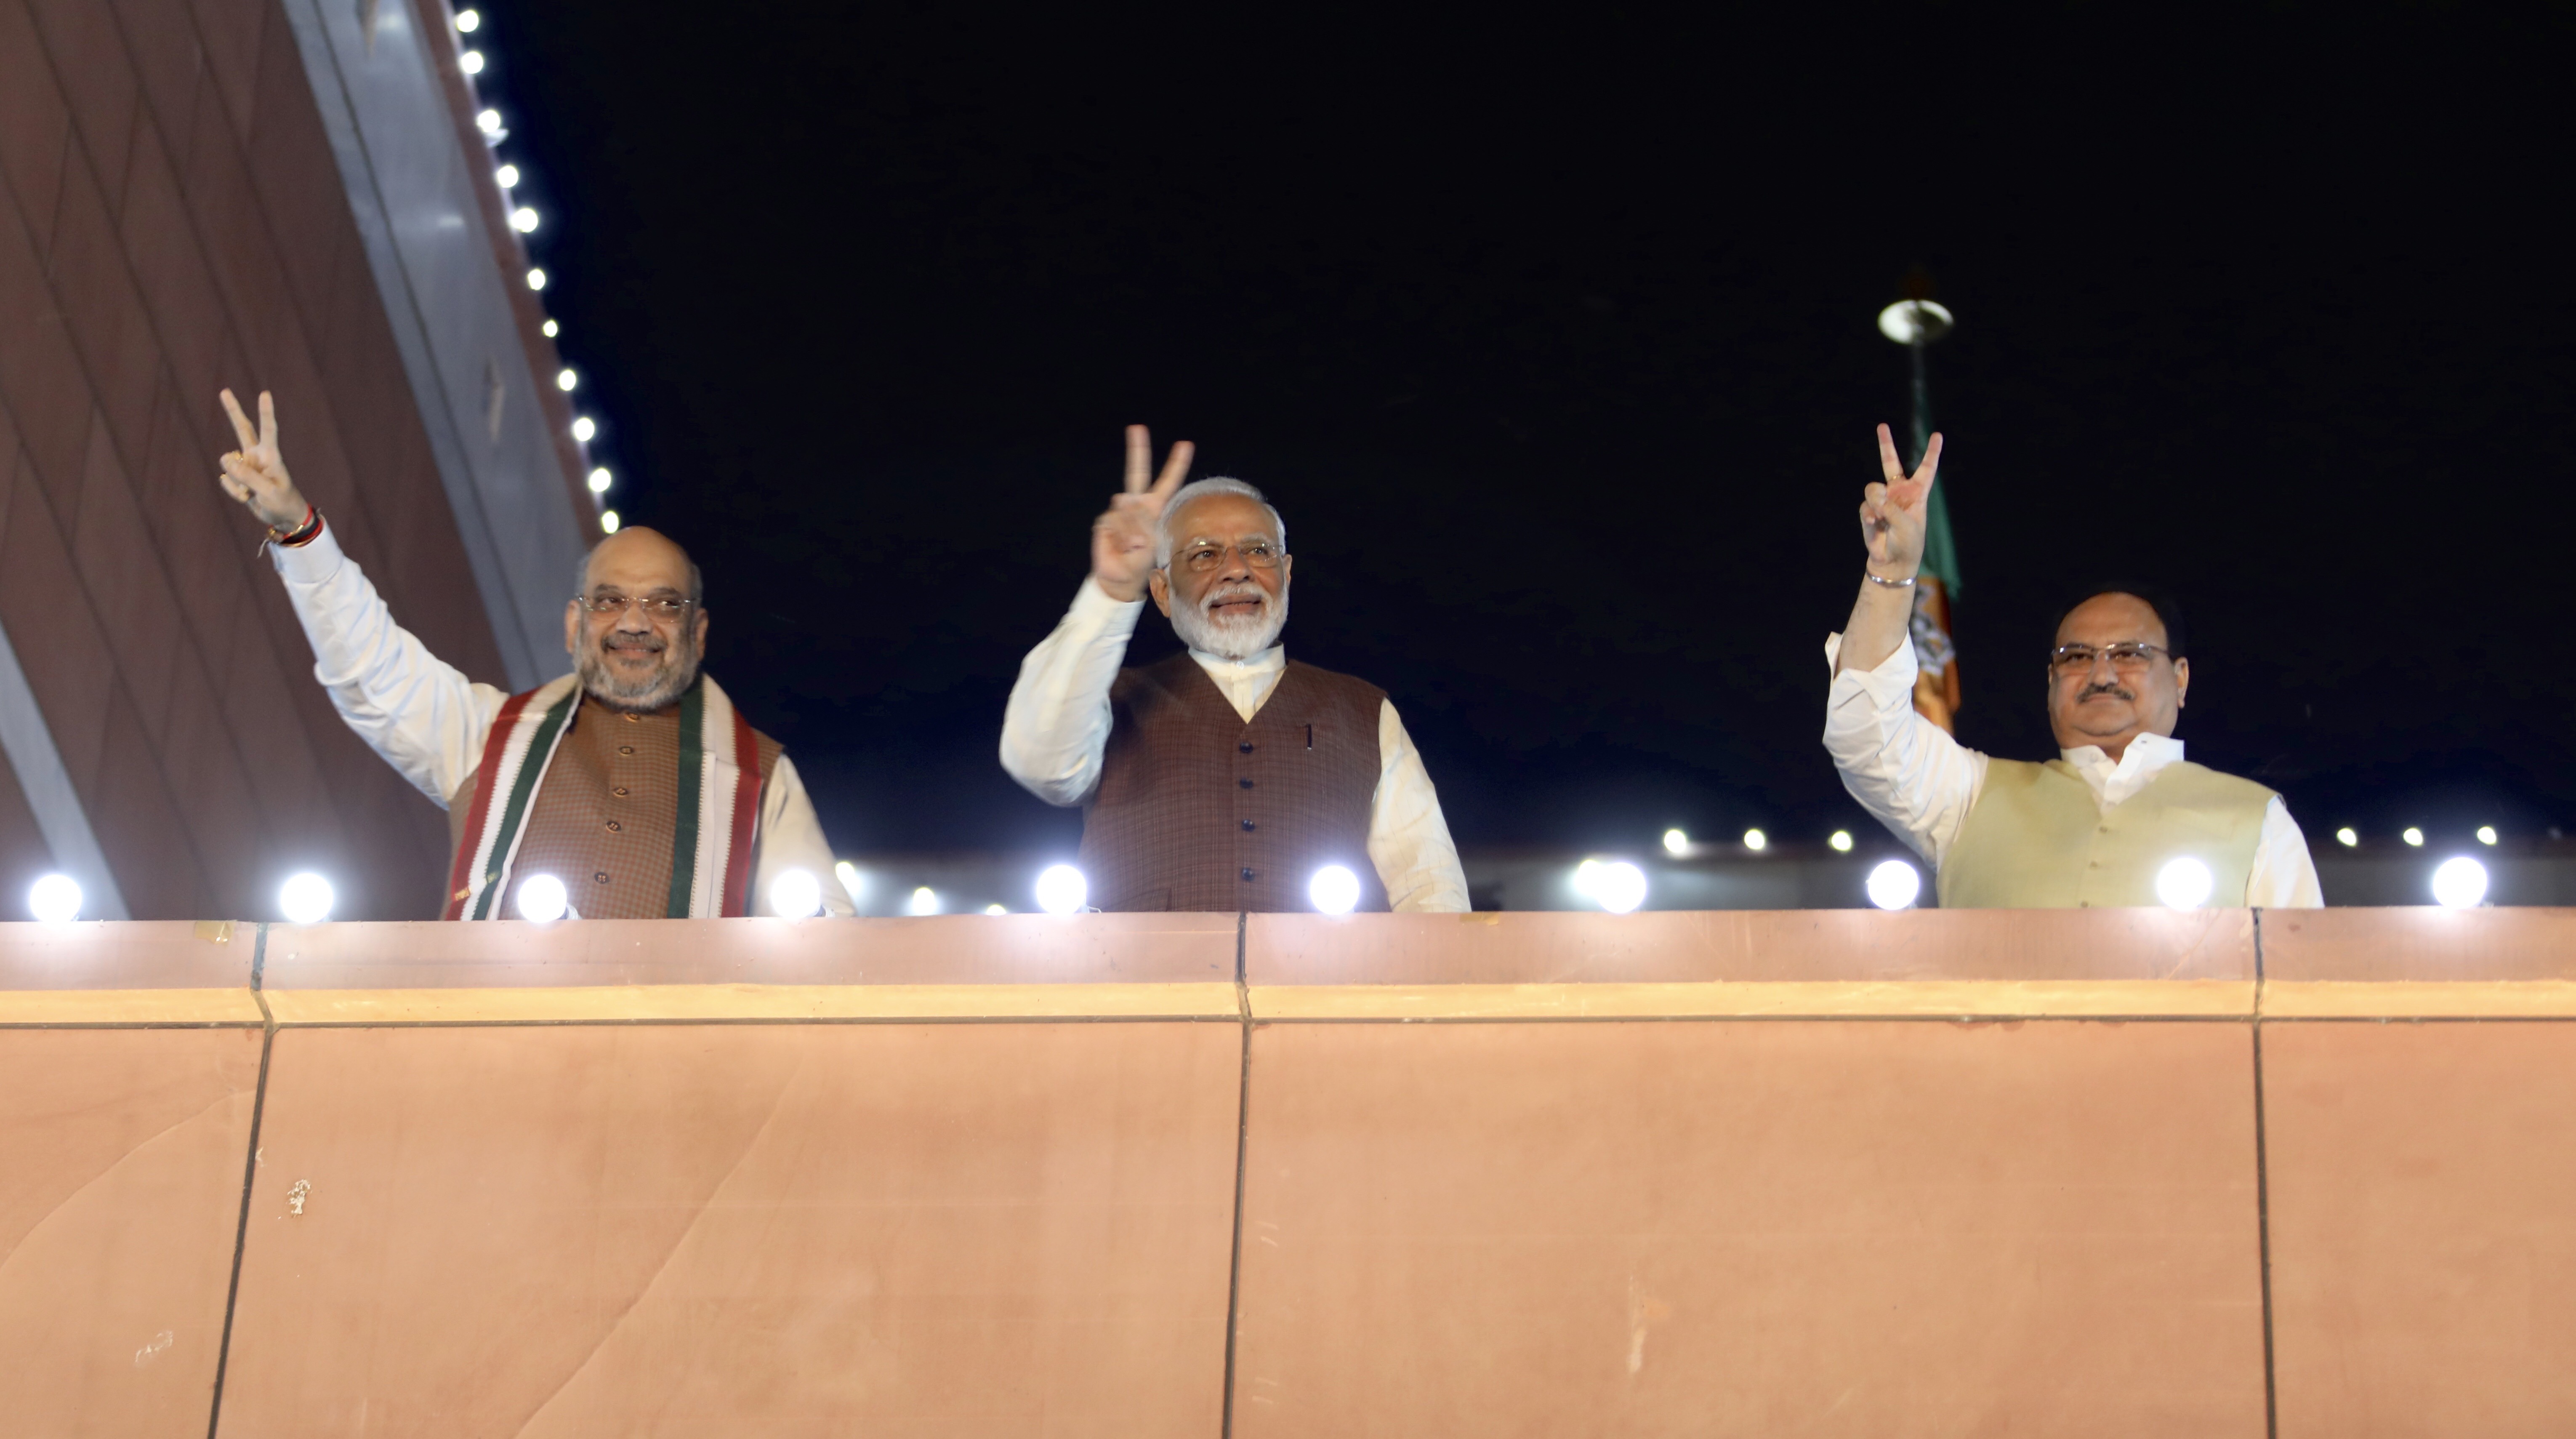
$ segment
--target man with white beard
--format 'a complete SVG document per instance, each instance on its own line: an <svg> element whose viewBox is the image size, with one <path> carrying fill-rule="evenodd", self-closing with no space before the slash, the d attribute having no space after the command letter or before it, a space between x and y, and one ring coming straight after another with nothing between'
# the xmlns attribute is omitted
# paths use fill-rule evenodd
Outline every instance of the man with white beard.
<svg viewBox="0 0 2576 1439"><path fill-rule="evenodd" d="M280 455L272 397L262 393L255 429L228 390L221 394L241 448L220 458L222 488L269 527L271 556L317 656L316 675L351 728L450 815L452 857L442 914L449 919L532 917L648 918L790 913L852 913L810 800L779 743L753 729L699 665L709 623L698 569L678 545L652 530L632 526L601 542L584 558L565 612L565 641L576 671L518 696L469 680L395 623L386 605L292 481Z"/></svg>
<svg viewBox="0 0 2576 1439"><path fill-rule="evenodd" d="M1080 863L1098 907L1113 911L1281 911L1339 907L1319 873L1341 868L1361 910L1465 912L1466 884L1430 779L1385 692L1363 681L1287 660L1277 640L1287 618L1290 569L1282 519L1251 484L1218 477L1183 486L1193 446L1176 444L1159 478L1152 477L1148 431L1129 427L1125 489L1093 525L1092 569L1058 628L1026 657L1006 711L999 753L1006 772L1049 804L1085 807ZM1148 592L1189 650L1152 666L1120 668Z"/></svg>

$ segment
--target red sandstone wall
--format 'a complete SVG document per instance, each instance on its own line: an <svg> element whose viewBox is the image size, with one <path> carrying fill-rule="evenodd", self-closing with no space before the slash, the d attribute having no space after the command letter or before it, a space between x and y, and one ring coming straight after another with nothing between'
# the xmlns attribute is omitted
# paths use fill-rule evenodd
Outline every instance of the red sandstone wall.
<svg viewBox="0 0 2576 1439"><path fill-rule="evenodd" d="M959 1435L1851 1434L2264 1435L2560 1435L2576 1427L2576 1307L2564 1295L2576 1214L2576 911L2145 911L1403 916L1120 916L462 925L0 927L0 1345L0 1411L45 1432L202 1435L221 1365L221 1435L885 1433Z"/></svg>
<svg viewBox="0 0 2576 1439"><path fill-rule="evenodd" d="M255 545L259 532L215 487L213 457L233 443L214 396L219 386L277 392L293 471L411 629L468 673L498 680L502 667L285 18L272 0L0 0L0 613L128 905L139 918L272 913L277 882L299 864L327 864L350 918L433 914L444 860L444 818L344 730L311 676L311 653ZM11 793L0 793L0 908L15 916L35 842Z"/></svg>

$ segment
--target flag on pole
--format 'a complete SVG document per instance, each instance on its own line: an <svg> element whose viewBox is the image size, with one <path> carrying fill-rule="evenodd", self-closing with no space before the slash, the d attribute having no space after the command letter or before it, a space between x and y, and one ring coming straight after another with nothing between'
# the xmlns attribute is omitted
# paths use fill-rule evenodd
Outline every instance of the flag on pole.
<svg viewBox="0 0 2576 1439"><path fill-rule="evenodd" d="M1912 700L1918 712L1946 731L1954 732L1954 717L1962 702L1960 675L1951 626L1950 601L1960 590L1958 561L1945 503L1946 476L1934 485L1927 504L1924 551L1918 574L1910 631L1919 668ZM1917 464L1929 436L1916 434Z"/></svg>

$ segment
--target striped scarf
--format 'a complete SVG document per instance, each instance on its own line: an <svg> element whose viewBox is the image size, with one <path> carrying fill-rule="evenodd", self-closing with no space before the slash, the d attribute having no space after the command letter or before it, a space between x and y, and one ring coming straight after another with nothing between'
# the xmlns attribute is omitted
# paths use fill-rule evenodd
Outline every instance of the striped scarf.
<svg viewBox="0 0 2576 1439"><path fill-rule="evenodd" d="M748 915L761 785L756 734L715 682L702 674L680 699L680 775L668 918ZM582 697L578 676L567 675L506 701L487 735L460 844L453 862L444 919L501 919L510 874L539 788Z"/></svg>

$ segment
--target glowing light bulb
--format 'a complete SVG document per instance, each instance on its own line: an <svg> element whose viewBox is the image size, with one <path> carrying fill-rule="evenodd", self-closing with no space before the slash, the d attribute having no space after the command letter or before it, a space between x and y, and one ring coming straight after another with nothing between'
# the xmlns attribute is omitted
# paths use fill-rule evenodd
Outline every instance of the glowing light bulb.
<svg viewBox="0 0 2576 1439"><path fill-rule="evenodd" d="M592 417L582 416L576 418L572 427L572 434L577 441L586 443L596 436L598 428Z"/></svg>
<svg viewBox="0 0 2576 1439"><path fill-rule="evenodd" d="M478 128L488 136L497 136L502 130L502 118L495 109L485 109L477 114L476 121Z"/></svg>
<svg viewBox="0 0 2576 1439"><path fill-rule="evenodd" d="M1883 862L1872 869L1865 883L1866 894L1872 905L1883 910L1901 910L1913 906L1919 897L1921 889L1921 875L1914 866L1904 861L1891 859Z"/></svg>
<svg viewBox="0 0 2576 1439"><path fill-rule="evenodd" d="M68 923L78 919L84 898L80 885L66 874L50 873L39 878L30 889L28 899L29 912L36 921L52 924Z"/></svg>
<svg viewBox="0 0 2576 1439"><path fill-rule="evenodd" d="M1309 889L1310 900L1318 912L1335 915L1349 914L1360 899L1361 888L1359 880L1350 869L1339 865L1329 865L1317 870L1310 880Z"/></svg>
<svg viewBox="0 0 2576 1439"><path fill-rule="evenodd" d="M2401 832L2401 840L2410 847L2420 847L2424 842L2424 836L2420 828L2410 826Z"/></svg>
<svg viewBox="0 0 2576 1439"><path fill-rule="evenodd" d="M1768 841L1767 836L1759 827L1746 830L1743 836L1743 843L1746 849L1756 852L1766 850Z"/></svg>
<svg viewBox="0 0 2576 1439"><path fill-rule="evenodd" d="M1080 870L1069 864L1054 864L1043 869L1037 877L1034 886L1034 896L1040 909L1049 914L1071 914L1086 907L1088 894L1087 880Z"/></svg>
<svg viewBox="0 0 2576 1439"><path fill-rule="evenodd" d="M2497 830L2492 826L2480 826L2475 832L2475 836L2481 844L2492 847L2499 843L2499 836Z"/></svg>
<svg viewBox="0 0 2576 1439"><path fill-rule="evenodd" d="M531 268L526 275L526 285L533 291L541 291L545 288L547 281L546 272L541 268Z"/></svg>
<svg viewBox="0 0 2576 1439"><path fill-rule="evenodd" d="M612 486L612 473L605 467L594 468L587 478L588 487L593 494L603 494Z"/></svg>
<svg viewBox="0 0 2576 1439"><path fill-rule="evenodd" d="M2478 907L2485 899L2489 885L2489 876L2485 866L2475 859L2461 855L2446 861L2436 868L2431 878L2431 890L2436 901L2444 907L2459 909Z"/></svg>
<svg viewBox="0 0 2576 1439"><path fill-rule="evenodd" d="M538 228L540 222L538 214L532 207L522 206L512 211L509 218L513 228L522 233L531 233Z"/></svg>
<svg viewBox="0 0 2576 1439"><path fill-rule="evenodd" d="M615 534L621 526L622 522L617 512L611 509L601 512L599 524L604 534Z"/></svg>
<svg viewBox="0 0 2576 1439"><path fill-rule="evenodd" d="M1605 911L1616 914L1631 913L1646 899L1648 887L1647 877L1639 867L1627 861L1600 862L1591 874L1590 897Z"/></svg>
<svg viewBox="0 0 2576 1439"><path fill-rule="evenodd" d="M797 919L808 918L820 913L823 907L822 891L815 876L801 869L791 869L778 874L771 883L769 893L770 907L776 916Z"/></svg>
<svg viewBox="0 0 2576 1439"><path fill-rule="evenodd" d="M470 8L456 13L454 24L460 33L473 33L479 26L481 18L476 10Z"/></svg>
<svg viewBox="0 0 2576 1439"><path fill-rule="evenodd" d="M299 924L321 923L330 917L336 898L333 887L323 875L308 871L292 875L282 884L278 901L281 913L288 922Z"/></svg>
<svg viewBox="0 0 2576 1439"><path fill-rule="evenodd" d="M496 169L495 178L500 188L507 190L514 188L520 181L520 172L515 165L505 164Z"/></svg>
<svg viewBox="0 0 2576 1439"><path fill-rule="evenodd" d="M942 912L941 900L935 891L926 886L915 888L908 902L908 912L914 915L935 915Z"/></svg>
<svg viewBox="0 0 2576 1439"><path fill-rule="evenodd" d="M485 67L485 58L480 51L469 50L462 53L459 58L460 69L469 76L479 75Z"/></svg>
<svg viewBox="0 0 2576 1439"><path fill-rule="evenodd" d="M1010 911L1004 906L997 902L988 905L983 909L982 914L994 916L1007 915Z"/></svg>
<svg viewBox="0 0 2576 1439"><path fill-rule="evenodd" d="M557 336L559 332L558 322L550 318L544 322L541 328L542 334L550 338Z"/></svg>
<svg viewBox="0 0 2576 1439"><path fill-rule="evenodd" d="M2168 861L2157 873L2155 888L2159 901L2169 908L2184 910L2196 909L2208 901L2214 886L2214 878L2208 867L2198 859L2186 856Z"/></svg>
<svg viewBox="0 0 2576 1439"><path fill-rule="evenodd" d="M2348 848L2357 847L2359 838L2356 830L2348 826L2339 828L2335 833L2335 837L2341 845Z"/></svg>
<svg viewBox="0 0 2576 1439"><path fill-rule="evenodd" d="M1846 830L1836 830L1828 838L1829 847L1839 853L1849 853L1854 847L1853 836Z"/></svg>
<svg viewBox="0 0 2576 1439"><path fill-rule="evenodd" d="M556 876L548 874L534 874L520 884L517 899L517 908L522 918L537 923L549 923L563 918L569 908L569 895L564 883Z"/></svg>
<svg viewBox="0 0 2576 1439"><path fill-rule="evenodd" d="M556 378L557 389L568 393L575 389L578 383L578 377L575 371L569 368L562 369Z"/></svg>
<svg viewBox="0 0 2576 1439"><path fill-rule="evenodd" d="M1684 855L1688 850L1690 842L1687 833L1677 827L1666 831L1662 837L1662 845L1667 852L1676 856Z"/></svg>

